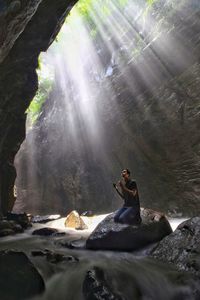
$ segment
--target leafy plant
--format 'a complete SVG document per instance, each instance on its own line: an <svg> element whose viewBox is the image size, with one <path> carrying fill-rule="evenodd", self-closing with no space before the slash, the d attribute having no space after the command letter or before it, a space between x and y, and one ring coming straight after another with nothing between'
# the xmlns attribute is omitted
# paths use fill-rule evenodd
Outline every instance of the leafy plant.
<svg viewBox="0 0 200 300"><path fill-rule="evenodd" d="M42 106L45 101L48 97L52 89L54 76L50 71L49 73L49 67L47 70L47 66L43 63L41 58L39 62L39 66L37 72L38 73L39 87L37 92L35 96L31 102L26 112L27 113L27 117L29 121L30 127L32 127L36 121L41 112Z"/></svg>

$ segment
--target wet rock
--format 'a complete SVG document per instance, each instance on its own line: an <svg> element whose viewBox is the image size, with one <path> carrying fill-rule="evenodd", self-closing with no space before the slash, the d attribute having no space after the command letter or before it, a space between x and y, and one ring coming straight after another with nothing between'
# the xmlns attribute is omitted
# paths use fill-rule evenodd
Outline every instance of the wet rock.
<svg viewBox="0 0 200 300"><path fill-rule="evenodd" d="M84 297L85 300L100 300L98 299L107 300L121 300L125 299L124 297L114 292L106 281L103 270L98 267L94 267L94 268L88 271L83 282L83 284L82 289Z"/></svg>
<svg viewBox="0 0 200 300"><path fill-rule="evenodd" d="M43 279L37 270L27 257L23 252L7 251L0 251L0 289L1 299L7 300L11 300L18 299L18 300L27 299L43 292L45 287Z"/></svg>
<svg viewBox="0 0 200 300"><path fill-rule="evenodd" d="M65 235L65 232L59 232L57 229L53 228L43 227L45 228L36 229L38 230L33 231L32 235L48 236L56 236Z"/></svg>
<svg viewBox="0 0 200 300"><path fill-rule="evenodd" d="M12 221L3 220L5 221L0 221L0 229L6 228L11 229L16 233L22 233L24 231L21 225L17 223L16 222L11 220Z"/></svg>
<svg viewBox="0 0 200 300"><path fill-rule="evenodd" d="M47 254L46 258L48 259L46 260L52 263L58 263L63 261L74 262L78 262L78 259L72 256L66 256L62 254L58 253L55 253L51 251L50 250Z"/></svg>
<svg viewBox="0 0 200 300"><path fill-rule="evenodd" d="M0 237L2 237L10 235L14 235L15 233L16 232L12 229L6 228L1 230L0 231Z"/></svg>
<svg viewBox="0 0 200 300"><path fill-rule="evenodd" d="M74 249L75 247L73 243L73 241L63 240L58 240L60 241L55 241L55 244L60 246L63 247L71 249Z"/></svg>
<svg viewBox="0 0 200 300"><path fill-rule="evenodd" d="M71 249L85 249L85 246L86 242L84 238L79 238L81 239L71 240L73 241L60 240L57 242L56 243L56 244L61 246L64 247Z"/></svg>
<svg viewBox="0 0 200 300"><path fill-rule="evenodd" d="M180 224L174 232L168 236L163 239L152 251L151 255L155 258L167 262L174 264L180 270L190 271L200 277L200 217L194 217Z"/></svg>
<svg viewBox="0 0 200 300"><path fill-rule="evenodd" d="M87 225L84 222L80 216L77 211L73 210L75 211L73 211L69 214L68 215L66 218L65 223L65 227L68 227L73 228L79 230L87 229Z"/></svg>
<svg viewBox="0 0 200 300"><path fill-rule="evenodd" d="M58 215L47 215L43 216L37 215L39 216L34 216L31 218L31 222L34 223L47 223L47 222L56 220L60 218L62 216Z"/></svg>
<svg viewBox="0 0 200 300"><path fill-rule="evenodd" d="M13 223L13 228L15 232L16 233L20 233L24 232L24 231L21 225L19 224Z"/></svg>
<svg viewBox="0 0 200 300"><path fill-rule="evenodd" d="M23 232L23 229L21 225L16 223L15 221L0 220L0 237L6 236L8 235L12 235L16 233L20 233Z"/></svg>
<svg viewBox="0 0 200 300"><path fill-rule="evenodd" d="M79 259L70 255L68 256L55 252L51 251L47 249L43 250L45 251L36 250L31 252L32 256L36 257L37 256L46 256L47 261L51 262L52 263L58 263L63 261L74 262L78 262L79 260Z"/></svg>
<svg viewBox="0 0 200 300"><path fill-rule="evenodd" d="M9 221L5 220L1 220L0 223L0 230L5 229L12 229L12 225Z"/></svg>
<svg viewBox="0 0 200 300"><path fill-rule="evenodd" d="M90 236L86 242L86 248L90 249L113 250L121 250L130 251L134 250L139 249L152 243L158 242L163 238L168 235L172 232L171 226L165 216L161 213L148 209L141 209L142 225L137 226L115 223L113 218L115 214L111 214L104 219L96 228Z"/></svg>
<svg viewBox="0 0 200 300"><path fill-rule="evenodd" d="M31 252L32 256L36 257L37 256L45 256L46 255L46 251L36 250L32 251Z"/></svg>
<svg viewBox="0 0 200 300"><path fill-rule="evenodd" d="M6 216L7 220L9 220L14 221L22 226L22 228L27 229L27 228L32 226L31 221L30 223L29 215L28 215L25 213L21 213L19 214L8 212Z"/></svg>

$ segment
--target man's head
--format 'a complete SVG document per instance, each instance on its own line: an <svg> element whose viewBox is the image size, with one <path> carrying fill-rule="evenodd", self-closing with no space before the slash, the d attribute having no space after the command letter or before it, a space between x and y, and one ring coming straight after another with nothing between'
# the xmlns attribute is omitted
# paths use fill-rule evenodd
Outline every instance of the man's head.
<svg viewBox="0 0 200 300"><path fill-rule="evenodd" d="M124 179L124 180L128 180L130 177L130 170L128 169L124 169L121 174Z"/></svg>

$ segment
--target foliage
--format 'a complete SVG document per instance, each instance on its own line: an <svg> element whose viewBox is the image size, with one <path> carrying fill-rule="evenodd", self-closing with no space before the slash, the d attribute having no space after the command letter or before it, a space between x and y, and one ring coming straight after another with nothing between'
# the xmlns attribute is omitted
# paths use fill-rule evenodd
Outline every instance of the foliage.
<svg viewBox="0 0 200 300"><path fill-rule="evenodd" d="M110 7L111 7L110 5L112 1L110 0L79 0L78 4L75 6L78 13L83 16L88 17L89 13L90 15L90 10L97 4L98 4L98 8L100 8L104 14L110 14L111 12ZM114 2L116 6L120 6L123 7L127 4L129 0L115 0Z"/></svg>
<svg viewBox="0 0 200 300"><path fill-rule="evenodd" d="M147 0L147 4L151 6L152 4L153 6L154 2L156 2L156 0Z"/></svg>
<svg viewBox="0 0 200 300"><path fill-rule="evenodd" d="M146 17L146 16L149 12L149 11L152 7L154 3L158 1L159 0L146 0L147 4L147 6L143 13L143 16Z"/></svg>
<svg viewBox="0 0 200 300"><path fill-rule="evenodd" d="M99 14L105 18L108 16L112 15L113 9L115 7L117 7L124 8L130 0L113 0L114 6L112 6L112 1L110 0L79 0L78 2L72 10L69 17L66 20L66 22L72 22L72 20L76 19L82 19L86 26L87 23L88 29L89 27L91 38L95 38L98 32L98 30L94 21L93 16L93 12L97 10L98 8L98 14Z"/></svg>
<svg viewBox="0 0 200 300"><path fill-rule="evenodd" d="M88 19L90 18L90 13L94 6L98 5L98 9L101 9L101 11L105 16L111 14L112 12L111 7L112 1L110 0L79 0L79 2L75 5L75 9L76 10L72 10L72 15L73 17L73 12L75 11L80 15ZM127 5L130 0L116 0L112 2L114 3L114 5L118 7L123 8ZM146 0L148 6L152 6L157 0Z"/></svg>
<svg viewBox="0 0 200 300"><path fill-rule="evenodd" d="M81 14L79 15L87 16L90 8L91 8L92 2L92 0L81 0L81 2L80 0L76 6L76 10Z"/></svg>
<svg viewBox="0 0 200 300"><path fill-rule="evenodd" d="M31 126L35 123L37 119L41 112L42 106L45 101L48 97L52 89L53 83L53 78L52 74L49 73L49 67L47 73L47 66L40 59L39 63L39 67L37 71L38 74L39 86L38 90L35 96L31 102L26 112L29 121Z"/></svg>

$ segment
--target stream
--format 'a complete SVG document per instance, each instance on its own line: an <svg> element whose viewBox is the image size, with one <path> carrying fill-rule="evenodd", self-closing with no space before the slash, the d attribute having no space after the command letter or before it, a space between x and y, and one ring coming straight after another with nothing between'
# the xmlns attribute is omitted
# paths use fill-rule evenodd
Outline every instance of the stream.
<svg viewBox="0 0 200 300"><path fill-rule="evenodd" d="M18 235L1 238L0 249L3 250L7 249L20 250L25 252L45 280L46 289L43 295L33 298L40 300L52 300L57 299L62 300L66 299L70 300L121 299L133 300L138 299L159 299L163 300L176 299L194 299L191 288L184 283L190 278L186 275L183 275L171 266L158 261L147 256L150 250L153 246L134 252L93 251L82 249L70 249L68 246L70 242L75 243L77 247L82 244L96 225L105 215L98 217L90 223L90 230L77 230L64 228L64 218L49 222L45 224L33 224L33 227ZM44 227L53 227L65 232L65 235L61 235L53 237L48 237L32 235L33 230ZM171 219L170 221L173 231L184 219ZM55 253L63 258L60 260L55 260L51 253Z"/></svg>

